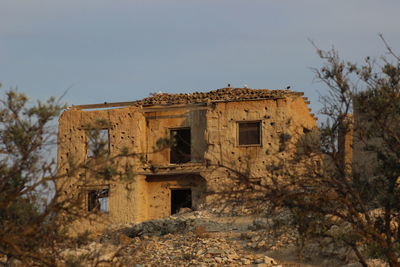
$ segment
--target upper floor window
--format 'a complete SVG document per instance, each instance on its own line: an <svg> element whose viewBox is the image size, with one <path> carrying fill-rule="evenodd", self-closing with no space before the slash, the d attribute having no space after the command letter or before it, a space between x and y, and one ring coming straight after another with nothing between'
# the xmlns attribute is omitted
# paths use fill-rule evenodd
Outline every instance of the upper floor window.
<svg viewBox="0 0 400 267"><path fill-rule="evenodd" d="M93 128L94 129L89 129L87 132L88 137L87 140L87 156L93 158L108 154L109 152L109 128L105 129Z"/></svg>
<svg viewBox="0 0 400 267"><path fill-rule="evenodd" d="M247 121L243 122L238 122L238 142L240 146L259 145L261 145L261 122L259 121Z"/></svg>
<svg viewBox="0 0 400 267"><path fill-rule="evenodd" d="M191 160L191 132L190 128L179 128L177 129L171 129L170 131L170 135L172 143L171 145L170 152L170 163L183 163L190 162Z"/></svg>

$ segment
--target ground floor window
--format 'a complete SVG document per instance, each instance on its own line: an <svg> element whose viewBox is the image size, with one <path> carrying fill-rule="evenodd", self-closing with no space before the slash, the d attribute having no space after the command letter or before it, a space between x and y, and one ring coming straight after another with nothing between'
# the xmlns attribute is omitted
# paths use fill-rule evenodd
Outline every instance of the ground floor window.
<svg viewBox="0 0 400 267"><path fill-rule="evenodd" d="M87 207L89 212L108 212L109 210L108 199L109 201L109 191L108 187L103 189L93 189L88 191L88 203Z"/></svg>

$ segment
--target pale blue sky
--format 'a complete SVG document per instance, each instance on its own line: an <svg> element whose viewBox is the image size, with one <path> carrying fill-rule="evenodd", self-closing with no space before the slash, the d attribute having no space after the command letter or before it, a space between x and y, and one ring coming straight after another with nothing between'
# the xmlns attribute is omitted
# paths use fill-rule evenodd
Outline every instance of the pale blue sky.
<svg viewBox="0 0 400 267"><path fill-rule="evenodd" d="M16 86L33 98L45 98L52 95L60 97L66 89L70 89L64 100L71 104L81 104L136 100L158 91L174 93L179 92L205 91L224 87L228 82L237 88L247 84L251 88L282 89L289 85L295 90L304 92L312 100L314 112L318 109L316 90L323 92L323 84L313 82L313 74L309 68L322 66L307 38L312 39L320 48L329 49L334 45L344 58L360 62L367 55L378 56L385 50L377 35L382 32L395 51L400 51L400 1L396 0L273 0L198 0L149 0L145 1L123 0L0 0L0 81L5 89Z"/></svg>

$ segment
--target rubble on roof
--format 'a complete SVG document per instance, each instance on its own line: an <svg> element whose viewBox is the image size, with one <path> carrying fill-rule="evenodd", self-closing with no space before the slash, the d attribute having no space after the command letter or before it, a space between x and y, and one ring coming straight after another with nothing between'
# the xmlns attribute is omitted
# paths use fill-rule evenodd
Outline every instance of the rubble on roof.
<svg viewBox="0 0 400 267"><path fill-rule="evenodd" d="M78 109L113 108L127 106L136 106L169 105L201 104L217 102L232 102L253 100L274 99L282 98L290 96L303 96L305 93L288 90L253 89L247 88L235 88L228 87L206 92L181 93L175 94L158 92L150 94L150 96L140 100L125 102L117 102L109 103L105 102L100 104L76 105L69 108Z"/></svg>
<svg viewBox="0 0 400 267"><path fill-rule="evenodd" d="M238 101L260 99L264 99L279 98L292 95L297 95L295 96L303 95L303 93L296 92L288 90L280 90L260 89L238 88L229 88L223 88L207 92L182 93L178 94L159 93L143 99L141 100L135 101L135 105L178 104L191 104L212 102L223 101Z"/></svg>

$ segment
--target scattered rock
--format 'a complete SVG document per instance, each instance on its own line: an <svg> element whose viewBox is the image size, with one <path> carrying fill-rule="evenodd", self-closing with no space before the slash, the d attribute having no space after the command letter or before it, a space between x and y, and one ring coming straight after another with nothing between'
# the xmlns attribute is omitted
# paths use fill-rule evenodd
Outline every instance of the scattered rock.
<svg viewBox="0 0 400 267"><path fill-rule="evenodd" d="M137 224L132 227L125 229L124 232L128 237L144 236L149 235L163 235L177 233L183 233L188 231L189 227L188 220L175 219L174 217L169 217L169 218L153 220L147 221Z"/></svg>
<svg viewBox="0 0 400 267"><path fill-rule="evenodd" d="M262 248L266 246L266 242L264 240L260 241L257 245L257 248Z"/></svg>
<svg viewBox="0 0 400 267"><path fill-rule="evenodd" d="M277 264L277 263L273 258L266 256L264 258L264 263L265 263L270 266L278 265Z"/></svg>
<svg viewBox="0 0 400 267"><path fill-rule="evenodd" d="M286 248L294 245L297 237L294 230L287 226L280 228L280 232L270 228L271 223L269 218L247 220L247 225L232 217L227 217L223 220L208 217L209 213L199 211L191 212L182 210L182 213L163 219L153 220L134 225L126 225L121 228L108 229L98 240L79 247L64 249L63 254L64 258L72 259L84 266L138 266L144 267L155 266L240 266L277 267L282 266L274 259L264 254L282 248ZM313 244L307 244L306 258L318 255L326 256L323 265L330 266L348 262L351 257L347 249L335 247L329 239ZM386 267L385 263L378 260L370 260L367 264L377 267ZM248 231L248 225L252 225L254 230ZM326 255L322 255L321 245L323 246ZM347 267L357 267L357 265L347 265Z"/></svg>
<svg viewBox="0 0 400 267"><path fill-rule="evenodd" d="M368 266L373 267L389 267L389 264L387 263L381 259L369 259L366 261Z"/></svg>
<svg viewBox="0 0 400 267"><path fill-rule="evenodd" d="M256 230L272 228L270 227L273 226L272 221L266 218L256 218L253 223L253 229Z"/></svg>
<svg viewBox="0 0 400 267"><path fill-rule="evenodd" d="M344 267L363 267L361 263L357 262L352 262L354 263L350 263L343 266Z"/></svg>
<svg viewBox="0 0 400 267"><path fill-rule="evenodd" d="M190 208L180 208L178 212L178 214L181 214L190 212L194 211Z"/></svg>

